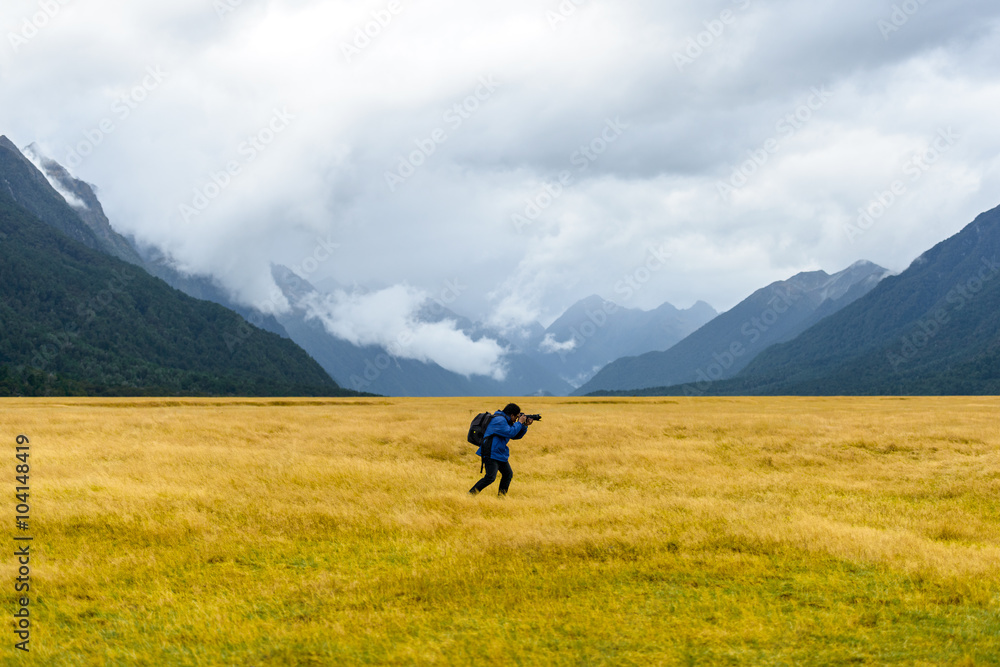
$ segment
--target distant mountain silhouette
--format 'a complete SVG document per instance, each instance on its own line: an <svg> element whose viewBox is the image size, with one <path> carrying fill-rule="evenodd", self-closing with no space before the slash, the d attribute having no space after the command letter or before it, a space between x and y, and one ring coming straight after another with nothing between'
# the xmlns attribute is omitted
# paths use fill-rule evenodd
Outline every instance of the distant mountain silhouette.
<svg viewBox="0 0 1000 667"><path fill-rule="evenodd" d="M596 391L643 389L695 382L704 382L732 377L771 345L792 339L823 318L845 307L872 289L888 274L887 270L869 262L861 261L832 276L823 271L804 272L757 290L741 303L712 320L668 350L620 359L604 368L575 393L582 395Z"/></svg>
<svg viewBox="0 0 1000 667"><path fill-rule="evenodd" d="M318 318L312 317L304 304L308 298L321 294L313 285L286 267L275 264L271 274L293 308L279 317L280 323L294 340L311 354L339 383L349 388L391 396L509 396L551 394L564 395L571 389L569 385L516 349L516 345L494 332L487 330L433 302L428 302L418 315L422 322L453 321L458 329L475 341L487 335L511 352L505 356L506 376L502 381L483 375L465 376L448 370L435 363L401 357L380 346L357 346L328 332Z"/></svg>
<svg viewBox="0 0 1000 667"><path fill-rule="evenodd" d="M545 355L538 360L576 386L583 384L605 365L622 357L642 354L647 352L667 350L716 316L716 311L706 303L699 301L689 309L681 310L666 302L654 310L646 311L622 307L595 295L581 300L568 309L544 331L542 341L536 344L536 349Z"/></svg>

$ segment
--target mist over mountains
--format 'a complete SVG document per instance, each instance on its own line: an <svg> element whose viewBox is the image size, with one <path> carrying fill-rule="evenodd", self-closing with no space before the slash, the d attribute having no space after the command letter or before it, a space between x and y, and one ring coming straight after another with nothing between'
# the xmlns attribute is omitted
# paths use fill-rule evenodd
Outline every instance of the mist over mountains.
<svg viewBox="0 0 1000 667"><path fill-rule="evenodd" d="M132 238L122 236L112 226L92 186L72 176L67 169L57 162L41 154L34 144L27 146L22 155L6 137L0 137L0 157L8 162L8 167L16 165L23 168L25 162L29 162L36 168L34 172L27 170L27 178L20 179L23 185L16 190L28 210L45 222L92 248L140 267L188 295L217 303L235 311L259 327L287 338L287 333L283 331L274 318L254 308L237 303L220 284L210 276L188 274L175 269L171 259L158 248L141 245ZM70 211L60 202L52 204L45 182L62 197ZM9 169L3 172L18 181L19 169L11 173Z"/></svg>
<svg viewBox="0 0 1000 667"><path fill-rule="evenodd" d="M326 279L320 289L288 266L272 265L271 276L277 288L268 303L241 304L211 276L185 274L161 248L144 246L114 230L93 188L31 145L20 151L5 137L0 137L0 177L8 236L22 227L48 252L38 267L63 267L37 278L63 303L62 312L22 293L29 283L12 277L4 283L4 303L19 303L21 310L9 310L1 359L9 392L237 392L232 373L249 371L272 354L297 359L285 372L248 383L256 393L283 393L296 386L306 393L357 391L396 396L515 396L605 393L820 393L984 391L993 386L997 332L996 252L1000 251L997 210L985 213L958 235L924 254L899 276L864 259L833 275L820 271L804 272L758 289L722 315L701 300L685 310L666 303L652 310L629 309L593 294L570 306L546 328L537 322L507 328L465 317L450 308L462 285L449 285L438 296L405 284L382 288L344 287ZM78 334L80 345L70 344L63 330L73 303L87 303L80 285L96 285L106 278L92 277L65 284L66 276L105 270L95 256L132 267L157 304L181 298L212 302L239 322L219 328L192 325L189 318L221 317L195 311L168 323L153 310L131 302L103 319L100 329ZM201 337L181 351L150 353L157 327ZM47 337L73 349L52 364L38 354L37 339ZM121 360L111 340L124 340L115 327L126 327L130 361ZM53 233L98 255L81 254L53 243ZM226 358L245 357L246 369L218 366ZM26 241L16 233L4 247L9 253ZM177 291L165 292L147 279L157 277ZM103 367L87 357L104 348ZM8 272L20 263L8 256ZM51 232L39 232L34 223L43 223ZM213 358L207 349L227 350ZM22 254L37 257L37 248Z"/></svg>
<svg viewBox="0 0 1000 667"><path fill-rule="evenodd" d="M348 334L334 335L356 324L338 322L330 301L340 298L356 305L367 295L325 294L286 267L276 265L272 270L276 281L291 306L290 310L278 316L280 322L294 340L310 353L331 375L350 388L382 394L419 396L564 394L571 388L556 376L533 363L517 349L516 344L450 311L440 302L416 297L409 318L386 323L394 340L388 345L366 343L364 338L349 339ZM446 368L431 359L421 345L447 345L449 340L456 346L480 345L488 349L505 350L502 365L491 374L466 374Z"/></svg>
<svg viewBox="0 0 1000 667"><path fill-rule="evenodd" d="M51 226L91 248L141 268L189 296L214 302L240 314L249 324L293 340L318 361L328 374L346 388L390 395L502 395L565 394L621 353L667 348L716 314L703 302L685 312L666 304L651 312L622 308L594 297L577 303L547 329L537 324L508 331L460 316L447 306L451 296L446 290L436 298L419 290L399 286L382 290L346 289L334 285L332 290L320 291L288 267L272 266L272 276L280 291L265 308L280 311L277 317L259 308L237 303L212 277L181 273L160 249L142 245L115 232L91 186L73 177L65 168L30 145L23 154L4 137L2 154L5 179L19 204ZM223 336L228 346L240 345L249 328L239 335L227 331Z"/></svg>
<svg viewBox="0 0 1000 667"><path fill-rule="evenodd" d="M0 141L0 395L277 395L338 396L355 394L339 387L319 365L291 341L253 327L234 312L219 305L187 296L145 271L124 240L112 230L85 190L72 191L72 183L57 181L58 189L4 137ZM77 209L93 213L80 216Z"/></svg>

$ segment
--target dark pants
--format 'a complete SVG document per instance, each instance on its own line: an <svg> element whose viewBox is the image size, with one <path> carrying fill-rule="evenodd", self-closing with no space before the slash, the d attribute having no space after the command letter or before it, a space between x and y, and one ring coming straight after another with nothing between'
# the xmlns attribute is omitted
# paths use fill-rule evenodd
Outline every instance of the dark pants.
<svg viewBox="0 0 1000 667"><path fill-rule="evenodd" d="M495 481L498 470L501 474L501 478L498 495L506 495L513 475L513 472L508 462L504 461L497 461L490 459L484 459L485 472L485 476L480 480L470 489L469 493L474 495L479 493Z"/></svg>

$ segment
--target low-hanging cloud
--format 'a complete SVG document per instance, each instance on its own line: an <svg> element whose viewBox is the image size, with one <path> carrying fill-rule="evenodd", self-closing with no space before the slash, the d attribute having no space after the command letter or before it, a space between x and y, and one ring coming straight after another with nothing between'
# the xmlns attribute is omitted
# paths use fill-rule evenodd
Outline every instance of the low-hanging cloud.
<svg viewBox="0 0 1000 667"><path fill-rule="evenodd" d="M87 209L87 204L76 195L65 188L57 179L53 178L49 171L44 166L45 157L39 154L33 145L25 148L23 152L24 156L43 174L50 186L58 192L70 206L79 209Z"/></svg>
<svg viewBox="0 0 1000 667"><path fill-rule="evenodd" d="M544 338L539 345L539 350L546 354L559 353L564 353L569 352L576 348L577 344L577 338L572 338L563 342L558 342L553 334L549 333Z"/></svg>
<svg viewBox="0 0 1000 667"><path fill-rule="evenodd" d="M318 318L330 334L359 346L381 346L395 357L435 363L445 369L465 376L484 375L503 381L506 372L503 362L504 348L495 340L484 337L474 340L457 328L456 321L447 319L433 322L420 321L418 314L431 297L425 292L407 285L399 285L366 294L338 290L330 294L310 293L298 306L305 308L308 318Z"/></svg>

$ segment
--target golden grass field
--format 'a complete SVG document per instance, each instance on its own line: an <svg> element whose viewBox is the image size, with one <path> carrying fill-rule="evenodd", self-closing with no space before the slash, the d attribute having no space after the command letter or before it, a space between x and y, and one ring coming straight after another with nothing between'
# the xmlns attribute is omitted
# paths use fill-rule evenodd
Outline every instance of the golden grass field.
<svg viewBox="0 0 1000 667"><path fill-rule="evenodd" d="M520 399L520 406L545 418L512 446L513 483L508 498L496 498L496 484L476 498L465 493L479 477L479 463L464 435L475 412L502 407L507 399L184 399L5 399L0 402L0 437L5 439L7 542L0 577L8 629L14 604L15 436L31 438L32 631L29 657L14 649L13 632L4 633L3 664L86 665L329 665L382 664L498 665L849 664L983 665L1000 663L1000 398L984 398Z"/></svg>

